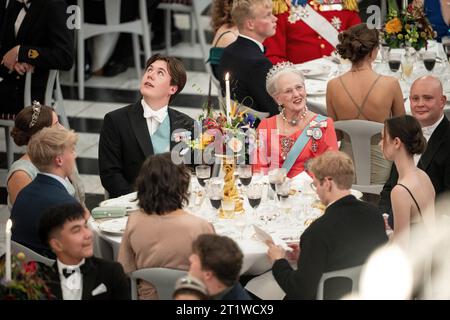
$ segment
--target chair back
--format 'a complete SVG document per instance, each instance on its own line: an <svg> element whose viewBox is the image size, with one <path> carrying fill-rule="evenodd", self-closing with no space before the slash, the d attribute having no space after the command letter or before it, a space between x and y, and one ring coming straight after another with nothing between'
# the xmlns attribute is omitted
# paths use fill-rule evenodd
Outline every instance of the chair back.
<svg viewBox="0 0 450 320"><path fill-rule="evenodd" d="M13 254L17 254L21 252L25 254L25 261L29 262L30 261L34 261L42 263L48 266L52 266L55 262L55 261L56 260L45 257L25 246L21 244L14 241L11 241L11 249Z"/></svg>
<svg viewBox="0 0 450 320"><path fill-rule="evenodd" d="M129 275L131 280L131 294L132 300L138 300L137 283L137 279L141 279L145 281L150 282L156 289L160 300L171 300L175 285L176 281L181 277L186 275L188 271L166 268L147 268L143 269L140 269L130 273Z"/></svg>
<svg viewBox="0 0 450 320"><path fill-rule="evenodd" d="M350 138L353 153L353 157L356 175L356 183L351 187L362 192L368 193L379 194L383 188L382 184L370 184L371 168L371 138L382 131L383 127L382 123L364 120L343 120L334 122L335 129L338 129L348 134Z"/></svg>
<svg viewBox="0 0 450 320"><path fill-rule="evenodd" d="M339 270L325 273L322 276L319 283L317 293L317 297L316 295L317 300L324 300L324 286L326 281L332 278L346 278L352 280L352 291L353 293L357 287L358 289L360 275L362 270L362 265L357 266Z"/></svg>

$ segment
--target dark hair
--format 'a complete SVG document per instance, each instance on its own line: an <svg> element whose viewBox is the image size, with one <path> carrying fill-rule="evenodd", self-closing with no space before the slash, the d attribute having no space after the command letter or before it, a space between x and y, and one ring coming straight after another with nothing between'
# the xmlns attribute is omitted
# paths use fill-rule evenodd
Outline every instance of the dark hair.
<svg viewBox="0 0 450 320"><path fill-rule="evenodd" d="M211 6L211 25L215 33L223 25L232 25L234 24L232 20L231 11L232 10L233 0L214 0Z"/></svg>
<svg viewBox="0 0 450 320"><path fill-rule="evenodd" d="M228 287L233 286L238 280L243 261L243 256L242 252L235 241L227 237L214 234L202 234L192 243L193 253L199 256L203 270L212 271L218 280Z"/></svg>
<svg viewBox="0 0 450 320"><path fill-rule="evenodd" d="M48 106L42 105L36 122L31 128L30 125L34 111L33 110L33 106L28 106L24 108L16 115L15 120L14 126L11 132L11 135L16 145L20 146L27 145L32 136L43 128L46 127L51 127L52 123L52 116L54 109Z"/></svg>
<svg viewBox="0 0 450 320"><path fill-rule="evenodd" d="M174 57L165 56L160 54L155 54L147 60L145 69L147 70L151 64L158 60L165 61L167 65L168 72L171 78L170 84L173 86L177 86L177 91L170 97L169 102L171 102L185 86L187 79L186 71L184 66L182 62L178 59Z"/></svg>
<svg viewBox="0 0 450 320"><path fill-rule="evenodd" d="M163 153L148 157L141 167L140 172L136 180L137 197L139 206L148 214L155 214L162 215L182 208L184 203L188 203L188 192L190 181L190 174L188 168L182 164L176 165L171 160L170 153Z"/></svg>
<svg viewBox="0 0 450 320"><path fill-rule="evenodd" d="M392 139L397 137L401 140L408 152L412 155L416 154L420 154L424 152L426 147L426 139L424 138L420 124L417 119L412 116L408 115L403 115L401 116L393 117L385 120L384 125L385 123L385 133L387 132Z"/></svg>
<svg viewBox="0 0 450 320"><path fill-rule="evenodd" d="M39 223L38 232L39 237L42 243L48 245L53 233L57 230L61 229L66 222L75 220L84 219L85 208L77 202L72 202L52 207L44 212L40 219Z"/></svg>
<svg viewBox="0 0 450 320"><path fill-rule="evenodd" d="M367 27L367 24L361 23L362 24L355 25L346 30L338 34L338 39L340 43L336 46L336 50L342 58L350 60L353 63L357 63L362 60L368 55L376 48L379 46L379 34L378 30L374 28L372 29Z"/></svg>

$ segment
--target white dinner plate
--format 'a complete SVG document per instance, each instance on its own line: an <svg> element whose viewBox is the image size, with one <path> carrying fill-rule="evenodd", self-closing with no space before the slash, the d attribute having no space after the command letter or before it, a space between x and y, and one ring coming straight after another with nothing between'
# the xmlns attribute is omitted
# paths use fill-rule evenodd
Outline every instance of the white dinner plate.
<svg viewBox="0 0 450 320"><path fill-rule="evenodd" d="M306 78L311 77L327 74L329 73L331 68L327 65L323 65L307 63L308 64L299 64L295 66L298 70L302 71L303 74Z"/></svg>
<svg viewBox="0 0 450 320"><path fill-rule="evenodd" d="M120 218L104 221L100 223L99 224L99 230L106 233L117 235L121 235L124 233L128 217L124 217Z"/></svg>
<svg viewBox="0 0 450 320"><path fill-rule="evenodd" d="M305 82L307 96L321 96L326 94L327 81L326 83L326 81L311 79L306 79Z"/></svg>
<svg viewBox="0 0 450 320"><path fill-rule="evenodd" d="M129 212L139 210L138 202L136 199L137 194L138 193L134 192L133 193L127 194L117 198L113 198L106 200L102 201L99 205L101 207L126 207L128 213Z"/></svg>

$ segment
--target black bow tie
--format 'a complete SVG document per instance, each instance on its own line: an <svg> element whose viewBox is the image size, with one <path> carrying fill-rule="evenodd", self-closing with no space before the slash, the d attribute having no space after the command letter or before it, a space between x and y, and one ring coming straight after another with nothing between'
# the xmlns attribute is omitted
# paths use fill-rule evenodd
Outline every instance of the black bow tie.
<svg viewBox="0 0 450 320"><path fill-rule="evenodd" d="M77 271L81 273L82 274L84 274L86 270L86 264L84 264L78 267L72 268L64 268L63 267L62 272L66 279L67 278L73 274L73 273Z"/></svg>

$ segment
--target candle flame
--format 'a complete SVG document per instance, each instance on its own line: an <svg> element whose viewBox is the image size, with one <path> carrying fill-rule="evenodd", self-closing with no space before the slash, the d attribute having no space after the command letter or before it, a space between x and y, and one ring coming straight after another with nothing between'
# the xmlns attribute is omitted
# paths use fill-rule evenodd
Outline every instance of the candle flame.
<svg viewBox="0 0 450 320"><path fill-rule="evenodd" d="M225 81L229 81L229 74L228 71L225 75Z"/></svg>
<svg viewBox="0 0 450 320"><path fill-rule="evenodd" d="M9 218L6 224L6 232L9 232L11 230L12 226L12 220L10 219Z"/></svg>

